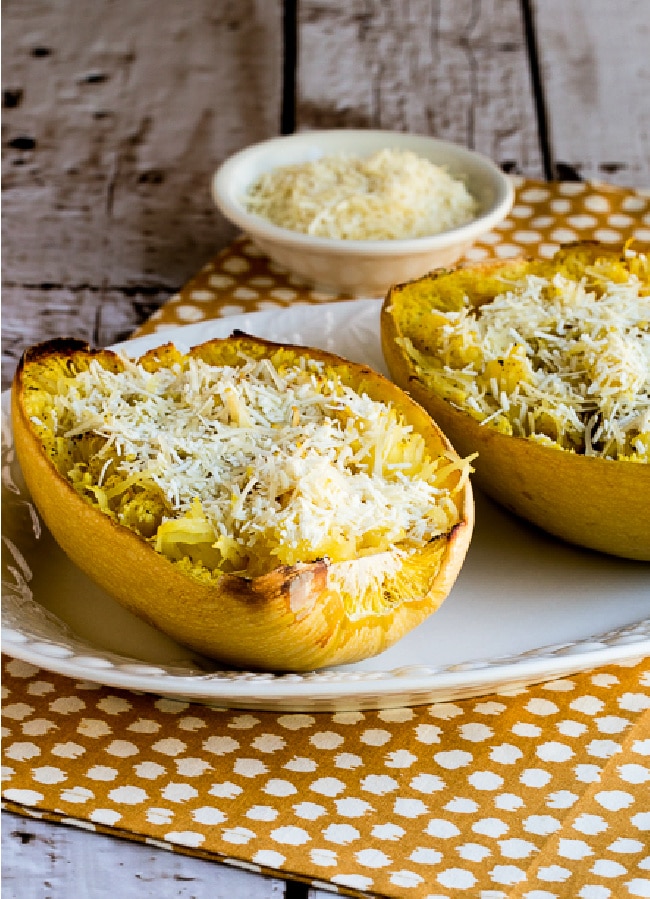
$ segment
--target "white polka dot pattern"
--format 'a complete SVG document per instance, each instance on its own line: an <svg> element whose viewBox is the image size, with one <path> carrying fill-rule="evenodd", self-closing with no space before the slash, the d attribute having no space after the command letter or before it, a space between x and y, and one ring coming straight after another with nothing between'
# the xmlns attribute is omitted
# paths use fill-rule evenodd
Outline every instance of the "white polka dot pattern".
<svg viewBox="0 0 650 899"><path fill-rule="evenodd" d="M650 197L647 193L592 183L555 182L549 183L515 179L515 205L509 217L466 252L465 258L469 261L530 255L552 256L561 243L585 239L596 239L609 243L633 239L650 242ZM310 304L349 299L347 295L335 295L312 289L295 276L268 260L246 237L239 237L205 266L202 271L137 331L137 335L232 314L300 303Z"/></svg>
<svg viewBox="0 0 650 899"><path fill-rule="evenodd" d="M3 804L12 810L108 832L114 827L136 839L182 851L212 854L258 871L295 876L354 896L363 890L389 897L505 897L509 899L650 896L650 660L612 667L488 697L412 708L315 714L222 711L182 701L121 692L43 672L24 662L5 658L3 675L5 783Z"/></svg>
<svg viewBox="0 0 650 899"><path fill-rule="evenodd" d="M491 696L413 708L312 714L230 711L76 682L5 657L3 676L4 805L11 810L103 832L118 832L149 844L224 859L249 870L294 876L344 895L376 894L417 899L612 899L650 895L650 660L625 664ZM466 259L507 258L521 254L551 256L562 241L593 238L607 242L650 238L650 194L598 184L516 181L516 201L509 219L468 251ZM137 332L143 334L226 315L272 307L346 299L311 289L269 261L243 236L219 254Z"/></svg>

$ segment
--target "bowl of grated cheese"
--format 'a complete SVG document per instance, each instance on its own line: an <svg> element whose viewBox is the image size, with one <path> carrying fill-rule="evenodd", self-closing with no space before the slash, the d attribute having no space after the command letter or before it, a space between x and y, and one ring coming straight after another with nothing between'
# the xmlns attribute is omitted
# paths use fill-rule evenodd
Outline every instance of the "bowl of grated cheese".
<svg viewBox="0 0 650 899"><path fill-rule="evenodd" d="M422 135L388 131L343 129L305 132L266 140L235 153L218 168L212 179L212 196L221 213L250 237L259 249L280 265L319 289L359 296L383 296L390 286L424 275L432 269L454 264L477 239L500 223L511 210L515 190L510 179L487 157L454 143Z"/></svg>

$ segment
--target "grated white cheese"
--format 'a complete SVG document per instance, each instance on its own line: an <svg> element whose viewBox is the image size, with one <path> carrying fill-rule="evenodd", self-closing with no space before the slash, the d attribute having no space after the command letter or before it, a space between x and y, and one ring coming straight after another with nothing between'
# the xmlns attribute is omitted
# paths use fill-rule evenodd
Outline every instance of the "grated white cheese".
<svg viewBox="0 0 650 899"><path fill-rule="evenodd" d="M281 227L315 236L349 240L406 239L436 234L469 222L477 213L477 204L461 180L452 177L442 168L410 151L383 149L366 158L347 155L327 156L315 161L280 167L261 176L245 197L246 208Z"/></svg>
<svg viewBox="0 0 650 899"><path fill-rule="evenodd" d="M436 485L438 460L430 460L423 440L386 405L359 394L327 373L322 364L308 361L293 367L275 368L269 360L249 360L240 367L212 366L196 358L150 373L138 363L124 358L124 371L108 372L95 359L87 370L65 381L64 389L55 395L52 419L58 423L58 433L69 441L77 435L99 436L99 482L88 489L111 498L133 485L154 484L164 495L168 509L156 538L159 549L171 522L172 540L210 544L231 567L250 566L250 560L275 555L284 564L331 556L339 561L394 549L396 544L417 547L456 524L449 491ZM180 521L182 536L174 539L174 525ZM73 481L82 475L71 472Z"/></svg>
<svg viewBox="0 0 650 899"><path fill-rule="evenodd" d="M461 311L435 312L436 318L443 314L446 321L436 332L435 358L442 362L442 370L435 373L457 399L457 405L467 408L478 420L507 432L586 454L648 462L650 458L650 296L647 285L632 273L621 283L603 277L602 272L589 272L579 281L558 273L551 278L529 275L481 307L473 308L467 298ZM424 368L429 363L411 345L409 350Z"/></svg>

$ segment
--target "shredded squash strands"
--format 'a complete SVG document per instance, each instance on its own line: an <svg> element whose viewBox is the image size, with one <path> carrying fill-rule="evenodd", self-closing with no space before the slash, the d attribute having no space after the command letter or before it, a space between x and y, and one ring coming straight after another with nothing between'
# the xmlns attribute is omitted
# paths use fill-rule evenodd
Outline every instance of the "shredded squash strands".
<svg viewBox="0 0 650 899"><path fill-rule="evenodd" d="M343 564L360 556L369 558L364 577L374 579L373 571L391 564L387 554L405 555L450 531L459 518L454 496L463 489L470 471L470 460L431 459L423 439L390 407L350 388L320 362L304 359L292 366L272 364L270 360L245 359L241 366L213 366L195 357L152 372L123 356L123 371L108 371L94 359L86 370L61 379L51 402L33 422L54 432L54 439L65 445L65 474L80 494L89 497L116 520L139 531L160 552L177 561L185 559L214 571L256 576L279 566L324 558Z"/></svg>
<svg viewBox="0 0 650 899"><path fill-rule="evenodd" d="M319 237L354 240L406 239L436 234L464 224L476 216L477 204L461 180L452 177L445 170L410 151L384 149L366 158L342 154L304 163L280 167L262 175L243 199L248 209L281 227Z"/></svg>
<svg viewBox="0 0 650 899"><path fill-rule="evenodd" d="M469 412L484 425L578 453L648 463L650 459L650 295L647 257L628 252L628 259L635 259L637 271L621 273L621 266L590 266L579 280L561 271L550 277L530 274L508 285L506 290L484 305L473 307L466 296L461 309L448 311L436 308L431 314L435 319L426 353L407 339L402 344L423 372L455 406Z"/></svg>

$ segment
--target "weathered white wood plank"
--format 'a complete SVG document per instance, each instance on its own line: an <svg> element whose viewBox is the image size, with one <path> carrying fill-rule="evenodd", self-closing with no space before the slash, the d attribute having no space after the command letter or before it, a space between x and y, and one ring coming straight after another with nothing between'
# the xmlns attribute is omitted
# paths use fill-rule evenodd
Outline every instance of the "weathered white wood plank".
<svg viewBox="0 0 650 899"><path fill-rule="evenodd" d="M650 188L650 3L645 0L534 0L534 20L542 78L543 92L549 127L549 142L553 165L561 171L568 167L583 179L595 179L625 186Z"/></svg>
<svg viewBox="0 0 650 899"><path fill-rule="evenodd" d="M172 0L102 0L80 7L76 0L13 0L4 6L4 86L21 100L4 114L6 152L4 184L6 280L21 283L103 283L120 286L149 279L175 284L191 274L226 237L210 198L210 175L220 161L235 148L278 132L281 95L281 0L253 0L216 3L205 0L180 5Z"/></svg>
<svg viewBox="0 0 650 899"><path fill-rule="evenodd" d="M214 208L210 193L210 174L227 155L244 145L277 133L280 121L282 85L282 0L196 0L186 5L170 0L100 0L80 6L75 0L8 0L3 7L3 222L4 344L15 349L50 333L49 307L56 289L65 297L79 337L91 333L97 309L107 296L117 320L113 328L107 315L103 318L107 340L115 340L124 320L135 319L131 291L149 291L159 302L181 285L235 233ZM91 291L96 302L86 302Z"/></svg>
<svg viewBox="0 0 650 899"><path fill-rule="evenodd" d="M170 290L156 285L122 289L100 284L96 285L69 286L39 285L22 286L8 285L3 288L3 322L2 389L9 385L19 357L25 346L55 337L71 336L83 339L93 346L105 346L126 338L168 298Z"/></svg>
<svg viewBox="0 0 650 899"><path fill-rule="evenodd" d="M2 891L5 899L35 899L69 897L84 899L141 899L146 896L167 899L282 899L285 893L284 882L220 864L124 840L87 832L73 827L57 825L2 812L2 855L9 864L3 864Z"/></svg>
<svg viewBox="0 0 650 899"><path fill-rule="evenodd" d="M402 3L385 3L380 0L351 0L343 5L335 0L303 0L300 7L297 127L377 127L426 133L457 142L483 152L508 169L539 178L543 175L520 0L440 0L406 0Z"/></svg>

